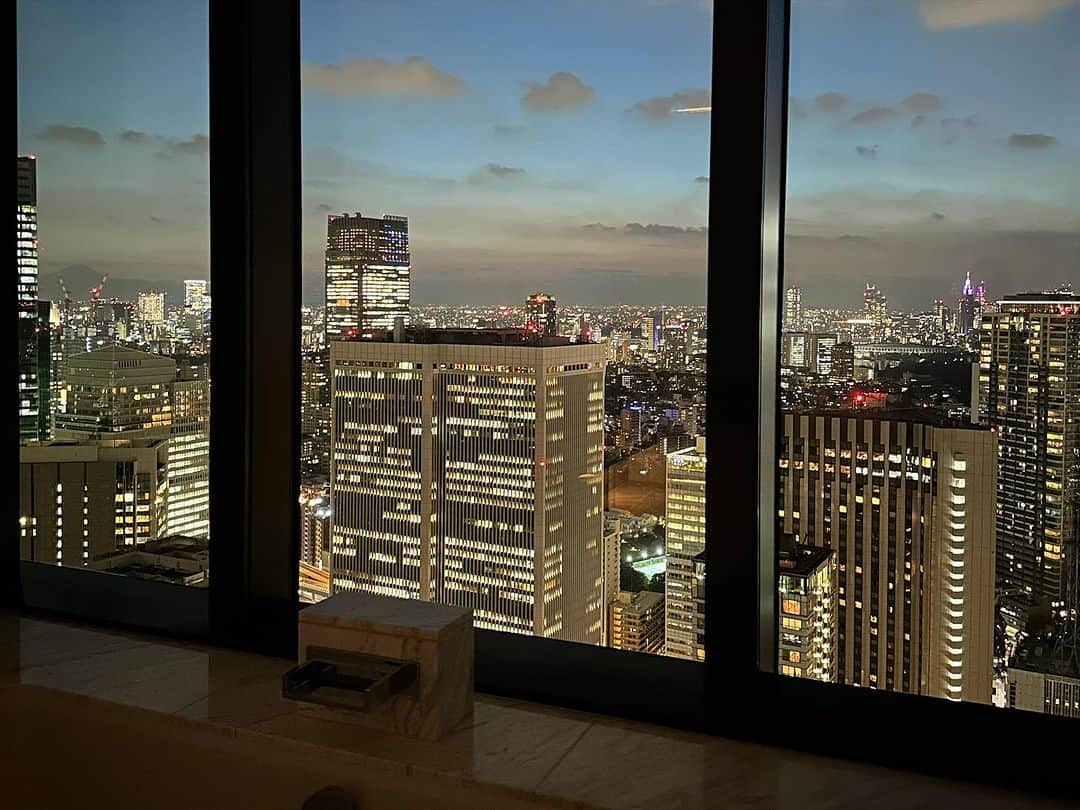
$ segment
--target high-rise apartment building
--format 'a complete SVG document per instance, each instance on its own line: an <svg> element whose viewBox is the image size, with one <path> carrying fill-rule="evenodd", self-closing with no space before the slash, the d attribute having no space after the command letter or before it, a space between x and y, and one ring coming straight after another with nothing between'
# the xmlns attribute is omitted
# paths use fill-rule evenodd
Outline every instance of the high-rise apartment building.
<svg viewBox="0 0 1080 810"><path fill-rule="evenodd" d="M784 331L799 331L802 327L801 289L797 286L792 286L785 289L784 308L782 327Z"/></svg>
<svg viewBox="0 0 1080 810"><path fill-rule="evenodd" d="M665 615L663 594L647 591L635 593L620 591L608 607L609 615L610 638L608 646L618 649L638 652L660 654L664 647L664 629Z"/></svg>
<svg viewBox="0 0 1080 810"><path fill-rule="evenodd" d="M604 622L603 513L604 348L598 344L572 343L566 338L531 339L524 330L412 329L398 333L395 341L340 341L331 343L332 415L331 494L332 592L353 589L471 607L477 627L600 644Z"/></svg>
<svg viewBox="0 0 1080 810"><path fill-rule="evenodd" d="M981 317L979 371L979 417L998 433L997 524L997 577L999 590L1007 595L1023 594L1041 603L1060 603L1066 599L1066 554L1077 547L1069 543L1078 533L1077 503L1080 498L1080 296L1063 293L1034 293L1005 297L996 310Z"/></svg>
<svg viewBox="0 0 1080 810"><path fill-rule="evenodd" d="M556 299L541 290L527 297L525 309L525 328L528 334L549 337L558 335L558 319Z"/></svg>
<svg viewBox="0 0 1080 810"><path fill-rule="evenodd" d="M836 674L838 682L946 698L990 702L994 640L993 531L996 478L996 437L993 432L964 424L926 424L922 415L887 413L873 417L849 411L783 415L778 504L782 531L834 552L837 572Z"/></svg>
<svg viewBox="0 0 1080 810"><path fill-rule="evenodd" d="M20 559L70 566L87 566L95 557L157 539L166 523L168 499L168 441L164 439L116 440L27 444L20 449Z"/></svg>
<svg viewBox="0 0 1080 810"><path fill-rule="evenodd" d="M41 327L38 310L38 252L36 158L32 156L17 156L16 264L17 348L17 376L19 427L19 439L34 440L41 438L38 369L38 332Z"/></svg>
<svg viewBox="0 0 1080 810"><path fill-rule="evenodd" d="M798 544L780 550L778 557L778 671L785 675L829 682L836 681L836 565L834 552L828 548Z"/></svg>
<svg viewBox="0 0 1080 810"><path fill-rule="evenodd" d="M695 580L694 558L705 550L705 475L706 461L704 437L699 437L695 446L667 455L665 508L667 557L665 584L665 651L667 655L694 660L704 660L705 651L696 631L694 590Z"/></svg>
<svg viewBox="0 0 1080 810"><path fill-rule="evenodd" d="M368 337L392 329L398 317L407 325L410 320L411 280L411 264L407 217L386 215L381 218L365 217L357 213L328 216L327 243L325 258L325 333L327 342L346 339Z"/></svg>

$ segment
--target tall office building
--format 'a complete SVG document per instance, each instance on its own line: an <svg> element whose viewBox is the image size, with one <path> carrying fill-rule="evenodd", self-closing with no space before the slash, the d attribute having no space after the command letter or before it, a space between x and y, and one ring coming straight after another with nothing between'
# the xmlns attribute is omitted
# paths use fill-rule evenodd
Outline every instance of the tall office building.
<svg viewBox="0 0 1080 810"><path fill-rule="evenodd" d="M168 437L172 420L171 385L175 382L177 374L176 362L169 358L118 345L111 345L68 358L64 375L65 410L54 415L54 432L58 439L90 439Z"/></svg>
<svg viewBox="0 0 1080 810"><path fill-rule="evenodd" d="M159 337L165 322L165 293L161 291L149 290L140 290L138 293L136 318L141 337L145 340L153 340Z"/></svg>
<svg viewBox="0 0 1080 810"><path fill-rule="evenodd" d="M327 567L327 556L330 550L330 523L331 511L328 485L302 485L300 494L301 516L301 562L322 570Z"/></svg>
<svg viewBox="0 0 1080 810"><path fill-rule="evenodd" d="M331 492L332 518L332 592L354 589L471 607L477 627L600 644L603 625L603 471L604 347L572 342L567 338L530 339L523 330L409 330L390 341L340 341L331 343L332 417Z"/></svg>
<svg viewBox="0 0 1080 810"><path fill-rule="evenodd" d="M836 681L836 563L833 551L823 547L794 544L780 550L778 557L778 671L784 675L831 682Z"/></svg>
<svg viewBox="0 0 1080 810"><path fill-rule="evenodd" d="M969 272L966 277L961 296L958 301L957 310L957 334L966 337L978 328L979 312L979 301Z"/></svg>
<svg viewBox="0 0 1080 810"><path fill-rule="evenodd" d="M35 440L41 438L38 369L38 334L41 327L38 310L38 256L36 158L32 156L17 156L16 264L17 278L17 376L19 427L20 440Z"/></svg>
<svg viewBox="0 0 1080 810"><path fill-rule="evenodd" d="M1066 599L1066 554L1075 548L1079 517L1076 505L1080 499L1080 296L1064 293L1010 295L999 302L998 310L981 317L979 371L979 417L998 432L997 575L999 590L1007 595L1024 594L1039 602L1060 603Z"/></svg>
<svg viewBox="0 0 1080 810"><path fill-rule="evenodd" d="M868 321L870 342L880 342L885 340L891 324L886 296L873 283L867 283L864 292L864 320ZM855 342L859 342L856 338Z"/></svg>
<svg viewBox="0 0 1080 810"><path fill-rule="evenodd" d="M667 655L694 660L704 660L705 650L697 633L694 591L696 580L694 558L705 550L705 475L706 461L704 437L699 437L695 447L678 451L667 456L665 509L667 558L665 584L665 651Z"/></svg>
<svg viewBox="0 0 1080 810"><path fill-rule="evenodd" d="M811 335L807 332L783 332L781 339L781 364L785 367L799 369L809 369L811 365Z"/></svg>
<svg viewBox="0 0 1080 810"><path fill-rule="evenodd" d="M327 342L346 339L368 337L392 329L396 318L402 318L405 324L410 322L411 273L407 217L386 215L381 218L365 217L357 213L328 216L325 262L325 333Z"/></svg>
<svg viewBox="0 0 1080 810"><path fill-rule="evenodd" d="M990 703L994 644L993 529L996 480L996 435L991 431L967 425L933 425L895 413L872 417L847 411L823 414L784 414L778 506L783 532L800 536L805 543L830 549L836 554L837 578L836 672L838 682L946 698Z"/></svg>
<svg viewBox="0 0 1080 810"><path fill-rule="evenodd" d="M784 303L784 313L782 327L784 331L799 331L802 327L801 289L797 286L791 286L786 289Z"/></svg>
<svg viewBox="0 0 1080 810"><path fill-rule="evenodd" d="M209 453L210 391L209 380L204 377L179 378L170 385L170 399L172 414L169 436L168 471L169 491L167 525L169 534L208 539L210 526L209 515Z"/></svg>
<svg viewBox="0 0 1080 810"><path fill-rule="evenodd" d="M647 591L635 593L620 591L608 607L609 615L610 638L608 646L618 649L638 652L659 654L663 652L665 611L663 594Z"/></svg>
<svg viewBox="0 0 1080 810"><path fill-rule="evenodd" d="M837 343L832 346L830 352L830 364L828 375L831 380L850 381L854 380L855 353L854 344L848 341Z"/></svg>
<svg viewBox="0 0 1080 810"><path fill-rule="evenodd" d="M525 309L525 329L529 334L547 337L558 336L558 319L556 299L541 290L527 297Z"/></svg>
<svg viewBox="0 0 1080 810"><path fill-rule="evenodd" d="M185 308L191 313L197 316L204 316L210 311L210 302L208 281L204 279L184 280L185 290Z"/></svg>
<svg viewBox="0 0 1080 810"><path fill-rule="evenodd" d="M20 559L69 566L87 566L95 557L156 539L165 526L168 500L168 441L164 439L125 439L73 443L59 442L24 445L20 450L19 500L20 504Z"/></svg>
<svg viewBox="0 0 1080 810"><path fill-rule="evenodd" d="M51 436L52 428L53 386L53 350L56 336L51 323L51 313L52 305L50 301L39 300L37 307L37 322L35 328L37 343L35 350L37 367L36 372L36 386L38 417L37 424L37 439L46 440Z"/></svg>

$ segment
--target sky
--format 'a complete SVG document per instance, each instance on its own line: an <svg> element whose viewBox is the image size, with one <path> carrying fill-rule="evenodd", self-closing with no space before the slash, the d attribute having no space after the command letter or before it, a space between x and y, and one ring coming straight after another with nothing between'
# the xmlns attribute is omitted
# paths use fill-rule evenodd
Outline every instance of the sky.
<svg viewBox="0 0 1080 810"><path fill-rule="evenodd" d="M550 0L538 4L491 0L305 0L302 10L304 269L306 297L319 300L327 213L348 211L409 216L415 303L510 303L543 286L567 303L696 303L705 300L709 184L723 182L724 167L709 167L710 127L722 138L740 125L744 112L724 105L724 87L710 88L712 8L708 0ZM786 278L801 285L806 305L856 305L867 280L877 283L898 307L921 308L958 292L966 272L987 283L991 296L1080 278L1080 0L792 0ZM39 156L40 256L45 276L73 264L148 284L208 275L208 127L206 6L199 3L150 4L127 0L19 0L19 150ZM723 259L724 210L714 211L714 285L739 276ZM715 102L713 113L673 113ZM723 199L725 209L739 203L735 189Z"/></svg>

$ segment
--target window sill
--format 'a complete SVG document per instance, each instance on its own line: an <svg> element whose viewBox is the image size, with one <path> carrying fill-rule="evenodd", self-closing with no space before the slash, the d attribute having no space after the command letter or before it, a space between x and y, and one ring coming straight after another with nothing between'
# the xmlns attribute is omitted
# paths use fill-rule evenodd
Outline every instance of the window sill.
<svg viewBox="0 0 1080 810"><path fill-rule="evenodd" d="M382 734L306 712L280 696L280 675L290 666L288 661L2 613L0 704L14 735L4 735L4 760L16 766L11 784L24 806L70 806L109 799L118 804L151 794L160 806L204 806L240 802L231 806L299 807L305 796L330 783L355 791L364 806L519 807L777 807L954 806L970 802L986 808L1063 806L1055 802L899 772L478 694L473 718L438 744Z"/></svg>

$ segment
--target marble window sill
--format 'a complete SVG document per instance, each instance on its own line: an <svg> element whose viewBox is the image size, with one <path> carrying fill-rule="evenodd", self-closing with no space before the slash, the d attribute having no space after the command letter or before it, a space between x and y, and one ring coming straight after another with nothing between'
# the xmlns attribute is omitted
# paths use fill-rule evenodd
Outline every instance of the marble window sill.
<svg viewBox="0 0 1080 810"><path fill-rule="evenodd" d="M473 717L437 744L369 731L333 716L308 712L280 696L280 675L290 666L288 661L39 619L0 612L0 702L6 727L16 730L4 740L16 760L16 782L42 763L34 746L48 742L47 717L92 709L114 733L103 745L118 741L127 726L114 720L127 711L162 741L190 737L194 746L216 737L253 746L264 754L283 752L287 762L311 757L325 773L341 775L340 784L360 773L379 773L387 781L430 782L450 800L453 791L474 797L476 807L524 806L630 808L856 808L977 807L981 810L1066 807L1064 803L609 718L478 694ZM70 764L56 761L56 778L63 778ZM281 793L282 807L299 806Z"/></svg>

